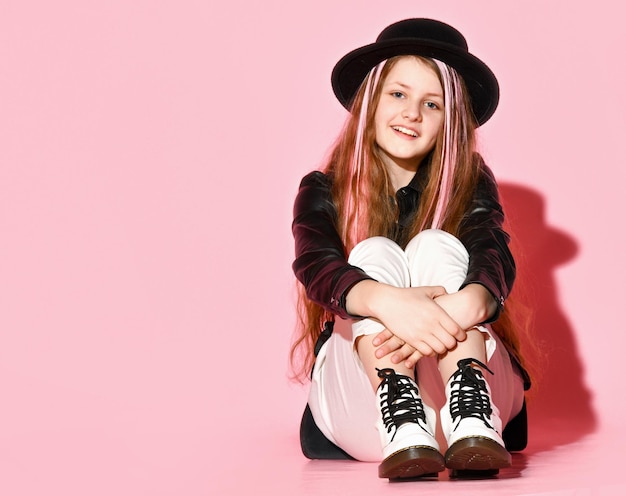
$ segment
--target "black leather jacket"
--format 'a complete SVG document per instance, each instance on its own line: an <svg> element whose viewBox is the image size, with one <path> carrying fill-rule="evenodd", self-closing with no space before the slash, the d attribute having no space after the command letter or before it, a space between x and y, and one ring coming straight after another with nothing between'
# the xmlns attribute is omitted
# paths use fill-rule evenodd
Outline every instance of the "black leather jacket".
<svg viewBox="0 0 626 496"><path fill-rule="evenodd" d="M331 197L331 178L316 170L303 178L295 202L292 228L295 241L295 260L292 266L297 279L303 284L310 299L341 318L351 317L346 310L346 295L353 285L370 277L359 268L348 264L343 245L336 228L337 213ZM471 283L478 283L487 288L499 304L498 309L488 322L496 320L505 301L511 290L515 277L515 264L508 247L509 237L502 227L504 216L499 200L497 187L492 171L481 161L481 172L472 205L460 226L459 238L469 253L469 270L462 287ZM399 234L408 227L418 207L421 193L427 174L426 168L420 168L409 185L397 191L396 196L399 209Z"/></svg>

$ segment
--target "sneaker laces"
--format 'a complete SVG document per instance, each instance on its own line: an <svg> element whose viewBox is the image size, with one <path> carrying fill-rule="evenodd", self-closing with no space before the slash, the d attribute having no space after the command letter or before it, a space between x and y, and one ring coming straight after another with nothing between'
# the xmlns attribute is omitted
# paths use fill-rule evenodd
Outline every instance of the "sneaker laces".
<svg viewBox="0 0 626 496"><path fill-rule="evenodd" d="M379 378L383 379L379 387L381 400L380 405L384 424L389 434L395 426L396 430L402 425L409 422L418 424L426 433L431 434L424 426L426 422L426 417L423 404L417 386L413 380L406 376L398 374L392 368L386 368L382 369L377 369ZM384 391L385 385L387 389Z"/></svg>
<svg viewBox="0 0 626 496"><path fill-rule="evenodd" d="M480 419L489 428L493 428L489 420L492 410L490 398L486 383L480 370L473 368L471 364L475 364L486 370L493 375L493 372L484 364L478 360L471 358L459 360L458 365L459 369L451 378L450 412L452 417L453 422L458 416L460 419L472 417ZM458 389L454 387L458 385Z"/></svg>

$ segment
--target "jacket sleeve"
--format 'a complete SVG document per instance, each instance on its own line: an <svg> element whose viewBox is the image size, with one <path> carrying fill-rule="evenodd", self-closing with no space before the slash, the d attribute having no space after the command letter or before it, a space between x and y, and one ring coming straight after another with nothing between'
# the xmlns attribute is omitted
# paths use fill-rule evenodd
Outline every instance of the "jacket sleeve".
<svg viewBox="0 0 626 496"><path fill-rule="evenodd" d="M510 237L503 229L504 213L499 201L498 188L492 172L483 162L481 168L481 173L470 211L461 223L459 238L469 253L469 264L467 276L461 288L473 283L481 284L491 293L498 303L497 311L487 322L496 321L512 288L516 273L515 263L508 246Z"/></svg>
<svg viewBox="0 0 626 496"><path fill-rule="evenodd" d="M303 177L294 205L294 217L292 228L295 241L295 260L292 265L296 278L304 285L308 298L341 318L353 317L347 313L345 299L348 291L355 283L372 278L359 268L348 264L343 244L336 228L337 214L331 195L329 178L318 170Z"/></svg>

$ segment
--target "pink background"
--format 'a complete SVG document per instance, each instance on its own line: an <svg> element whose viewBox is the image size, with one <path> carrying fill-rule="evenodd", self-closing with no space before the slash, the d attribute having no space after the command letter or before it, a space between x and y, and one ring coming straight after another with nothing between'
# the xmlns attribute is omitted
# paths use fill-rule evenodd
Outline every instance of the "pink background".
<svg viewBox="0 0 626 496"><path fill-rule="evenodd" d="M413 494L418 491L500 494L624 494L620 450L626 439L623 392L624 305L624 133L626 126L623 18L619 2L398 1L232 2L221 4L205 0L1 1L0 11L0 495L64 495L345 494ZM503 197L527 254L523 262L537 309L537 340L545 353L544 378L531 405L531 444L499 481L391 484L376 477L376 465L345 462L308 462L300 453L296 433L307 390L287 381L287 349L294 324L291 209L300 177L318 165L346 115L330 90L329 76L334 63L349 50L372 41L386 24L411 16L435 17L455 25L466 35L471 49L491 66L503 87L500 108L481 132L482 152L501 182Z"/></svg>

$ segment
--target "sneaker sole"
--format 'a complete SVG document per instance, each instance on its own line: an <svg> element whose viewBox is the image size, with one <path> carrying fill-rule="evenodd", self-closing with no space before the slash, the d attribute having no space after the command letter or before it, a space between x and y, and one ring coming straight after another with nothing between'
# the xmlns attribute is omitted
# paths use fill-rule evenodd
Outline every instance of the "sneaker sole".
<svg viewBox="0 0 626 496"><path fill-rule="evenodd" d="M436 449L428 447L408 447L389 456L379 465L378 474L380 478L387 478L391 480L410 479L421 477L436 477L438 472L445 470L445 464L443 456Z"/></svg>
<svg viewBox="0 0 626 496"><path fill-rule="evenodd" d="M493 440L485 437L468 437L455 442L447 451L445 455L445 463L446 467L455 471L467 471L477 476L476 472L485 471L485 475L496 475L498 469L511 466L512 460L510 453L503 447Z"/></svg>

